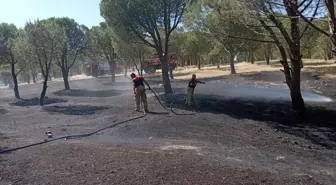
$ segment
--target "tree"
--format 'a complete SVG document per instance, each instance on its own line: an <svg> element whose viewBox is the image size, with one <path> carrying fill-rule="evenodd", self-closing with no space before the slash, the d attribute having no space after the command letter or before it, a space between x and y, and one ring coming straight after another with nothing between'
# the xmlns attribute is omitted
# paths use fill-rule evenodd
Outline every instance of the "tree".
<svg viewBox="0 0 336 185"><path fill-rule="evenodd" d="M136 36L142 43L155 49L160 59L162 67L162 74L165 92L166 94L173 93L168 73L169 42L171 33L177 28L181 20L186 7L187 0L102 0L100 6L101 14L105 19L108 24L112 27L121 27L125 30L132 36Z"/></svg>
<svg viewBox="0 0 336 185"><path fill-rule="evenodd" d="M301 0L299 4L300 5L290 4L288 6L291 10L295 12L296 15L301 17L307 24L316 30L329 38L332 44L332 51L335 56L336 52L336 13L335 9L336 3L334 0ZM327 14L329 26L329 33L325 28L324 30L323 25L319 25L317 21L314 20L318 19L322 19L318 17L325 16L325 9L327 10ZM314 10L312 11L314 12L306 13L308 12L306 11L310 9Z"/></svg>
<svg viewBox="0 0 336 185"><path fill-rule="evenodd" d="M223 46L223 45L217 42L216 41L213 45L213 47L210 53L209 52L210 60L215 61L215 62L217 65L217 69L220 69L220 64L223 63L223 59L225 54L227 54L227 52Z"/></svg>
<svg viewBox="0 0 336 185"><path fill-rule="evenodd" d="M272 56L272 52L274 45L273 43L263 43L261 46L261 47L264 57L266 64L269 65L270 63L271 58Z"/></svg>
<svg viewBox="0 0 336 185"><path fill-rule="evenodd" d="M210 33L213 40L223 45L224 49L229 53L230 57L230 61L231 75L236 73L234 62L239 52L246 51L251 51L250 43L256 38L257 41L260 36L248 30L246 26L240 22L238 18L239 16L235 11L232 3L228 0L202 0L190 7L190 9L187 24L186 26L197 27L194 29L199 29L201 26L201 30L206 33ZM198 20L198 24L195 26L194 21ZM200 20L204 20L201 23Z"/></svg>
<svg viewBox="0 0 336 185"><path fill-rule="evenodd" d="M101 23L100 26L98 26L92 27L89 33L88 49L90 53L91 57L93 57L99 60L99 59L103 59L103 58L107 60L110 67L111 77L112 83L115 82L115 74L116 62L115 64L116 55L115 50L113 46L113 42L112 35L111 36L112 31L110 29L105 23Z"/></svg>
<svg viewBox="0 0 336 185"><path fill-rule="evenodd" d="M123 40L120 38L116 38L116 42L114 43L114 47L117 54L124 62L125 66L131 66L131 64L133 64L137 70L139 75L142 76L143 71L143 67L144 57L148 55L151 53L150 49L141 44L136 43L131 41Z"/></svg>
<svg viewBox="0 0 336 185"><path fill-rule="evenodd" d="M184 43L184 52L189 54L190 57L191 55L191 60L195 60L199 70L200 68L201 70L202 56L203 55L209 53L212 48L212 46L208 38L205 34L198 31L192 31L188 32L185 32L184 35L185 36Z"/></svg>
<svg viewBox="0 0 336 185"><path fill-rule="evenodd" d="M15 25L11 24L4 23L0 24L0 60L3 61L7 64L9 64L11 69L11 73L14 85L14 90L15 98L20 99L20 95L18 85L18 81L17 77L22 70L16 71L16 64L20 61L16 58L15 51L15 42L16 38L18 35L18 30Z"/></svg>
<svg viewBox="0 0 336 185"><path fill-rule="evenodd" d="M331 59L332 57L332 44L330 38L325 36L326 35L319 35L321 36L317 38L316 43L316 47L314 49L315 52L313 53L318 56L316 56L314 57L320 58L324 58L325 60L326 61Z"/></svg>
<svg viewBox="0 0 336 185"><path fill-rule="evenodd" d="M62 74L63 79L65 88L66 90L70 90L70 86L68 78L69 78L69 73L70 69L75 63L77 59L78 55L83 54L85 49L86 49L86 45L88 28L87 27L83 25L79 25L75 20L66 17L64 18L51 18L47 20L50 21L55 21L55 23L59 25L61 28L65 30L66 34L66 38L60 38L61 42L65 40L66 40L61 51L61 55L60 56L58 60L57 58L56 64L60 67Z"/></svg>
<svg viewBox="0 0 336 185"><path fill-rule="evenodd" d="M305 8L307 5L307 1L291 0L284 0L280 3L274 0L257 0L253 1L245 0L243 1L236 1L237 7L240 11L240 13L245 14L244 19L246 22L253 18L255 19L254 23L259 22L259 24L253 26L262 26L279 49L282 58L280 61L284 69L282 70L285 75L286 83L290 90L290 94L292 101L292 105L295 112L301 119L305 113L305 104L301 93L300 80L301 68L303 67L301 49L301 40L303 35L307 30L305 29L301 30L299 16L301 14L305 15L307 13ZM284 22L282 21L284 18L290 20L287 29ZM290 61L290 65L289 66L288 57ZM295 10L301 10L299 12Z"/></svg>
<svg viewBox="0 0 336 185"><path fill-rule="evenodd" d="M43 76L43 85L40 97L40 106L44 106L44 100L48 86L48 81L52 64L54 62L55 62L62 53L63 46L66 44L66 33L64 29L63 29L57 24L55 22L42 20L42 21L37 20L33 22L27 22L25 28L27 34L27 38L29 46L32 50L38 65L40 66L40 69Z"/></svg>

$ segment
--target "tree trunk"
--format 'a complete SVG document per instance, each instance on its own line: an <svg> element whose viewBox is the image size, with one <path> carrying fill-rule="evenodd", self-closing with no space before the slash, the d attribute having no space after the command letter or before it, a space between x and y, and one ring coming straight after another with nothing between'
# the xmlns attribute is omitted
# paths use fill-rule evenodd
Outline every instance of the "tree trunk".
<svg viewBox="0 0 336 185"><path fill-rule="evenodd" d="M324 60L327 61L328 61L328 51L326 50L324 50Z"/></svg>
<svg viewBox="0 0 336 185"><path fill-rule="evenodd" d="M217 63L217 69L220 69L220 66L221 60L218 60Z"/></svg>
<svg viewBox="0 0 336 185"><path fill-rule="evenodd" d="M304 101L302 97L300 83L300 76L301 70L300 65L300 61L296 60L291 60L293 70L292 75L291 88L292 86L291 91L290 93L292 101L292 105L294 110L297 114L299 118L303 118L305 114L305 105Z"/></svg>
<svg viewBox="0 0 336 185"><path fill-rule="evenodd" d="M270 63L270 55L269 50L266 49L268 48L264 48L264 55L266 63L268 66Z"/></svg>
<svg viewBox="0 0 336 185"><path fill-rule="evenodd" d="M26 80L27 84L30 84L31 80L29 71L26 75Z"/></svg>
<svg viewBox="0 0 336 185"><path fill-rule="evenodd" d="M231 74L236 74L235 66L234 64L235 60L234 62L235 58L235 54L231 53L230 54L230 62Z"/></svg>
<svg viewBox="0 0 336 185"><path fill-rule="evenodd" d="M44 103L46 92L48 87L47 84L48 86L49 71L47 68L46 72L46 76L44 78L42 91L40 97L40 103L39 101L40 106L44 106L45 103Z"/></svg>
<svg viewBox="0 0 336 185"><path fill-rule="evenodd" d="M251 64L254 64L254 51L251 51Z"/></svg>
<svg viewBox="0 0 336 185"><path fill-rule="evenodd" d="M289 43L291 62L292 76L291 93L292 105L294 110L298 116L299 118L303 118L306 112L305 105L304 101L302 97L300 84L301 80L300 78L302 65L302 59L300 47L300 30L299 26L300 22L298 18L295 18L295 16L299 16L297 14L294 9L296 9L298 9L298 1L291 1L292 5L290 6L295 6L293 10L292 8L287 8L287 13L291 18L290 17L291 28L291 32L292 41L290 45Z"/></svg>
<svg viewBox="0 0 336 185"><path fill-rule="evenodd" d="M266 64L269 65L270 65L270 58L267 54L267 56L265 56Z"/></svg>
<svg viewBox="0 0 336 185"><path fill-rule="evenodd" d="M69 73L69 69L63 68L65 69L61 69L62 71L62 75L64 83L64 86L65 90L70 90L69 79L68 81Z"/></svg>
<svg viewBox="0 0 336 185"><path fill-rule="evenodd" d="M110 61L108 62L109 64L111 76L111 81L113 84L116 80L114 79L116 79L115 75L115 71L116 65L115 61Z"/></svg>
<svg viewBox="0 0 336 185"><path fill-rule="evenodd" d="M197 58L197 61L198 69L201 70L201 59L199 55Z"/></svg>
<svg viewBox="0 0 336 185"><path fill-rule="evenodd" d="M36 85L37 81L37 76L35 71L33 71L32 74L33 79L33 83L35 83Z"/></svg>
<svg viewBox="0 0 336 185"><path fill-rule="evenodd" d="M17 76L15 70L15 63L12 62L11 65L11 72L13 80L14 86L14 91L15 97L16 99L20 99L19 89L18 87L18 83Z"/></svg>
<svg viewBox="0 0 336 185"><path fill-rule="evenodd" d="M139 76L141 76L140 70L139 69L134 59L135 58L132 58L133 66L133 72L134 70L134 66L137 71Z"/></svg>
<svg viewBox="0 0 336 185"><path fill-rule="evenodd" d="M250 62L250 58L249 60L250 56L249 58L249 52L245 52L245 60L246 62Z"/></svg>
<svg viewBox="0 0 336 185"><path fill-rule="evenodd" d="M164 51L162 47L158 47L157 50L157 52L159 55L162 68L162 77L164 85L164 88L165 94L173 94L173 90L170 81L168 71L169 67L168 63L169 57L168 59L169 51L169 38L170 34L168 33L165 34Z"/></svg>
<svg viewBox="0 0 336 185"><path fill-rule="evenodd" d="M168 66L169 68L167 58L166 56L161 56L163 57L159 57L161 58L162 70L162 75L164 86L165 95L166 94L172 94L173 92L170 81L168 73Z"/></svg>

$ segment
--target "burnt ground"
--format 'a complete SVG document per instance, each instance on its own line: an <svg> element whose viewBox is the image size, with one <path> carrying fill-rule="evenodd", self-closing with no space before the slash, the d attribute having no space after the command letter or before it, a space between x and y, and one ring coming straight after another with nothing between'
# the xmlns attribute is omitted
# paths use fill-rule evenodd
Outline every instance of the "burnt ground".
<svg viewBox="0 0 336 185"><path fill-rule="evenodd" d="M266 73L245 74L215 78L201 79L207 83L196 88L197 105L188 108L184 104L186 82L182 80L174 80L172 84L176 95L163 96L160 79L154 78L147 78L167 106L172 100L179 113L189 113L195 110L198 114L191 116L179 116L169 113L159 105L153 96L149 92L149 107L152 111L146 117L125 123L102 131L92 136L79 139L58 141L5 154L0 154L0 184L163 184L333 184L336 180L336 142L335 133L336 103L330 100L336 98L336 81L328 80L319 80L309 73L304 73L302 83L303 93L307 106L307 118L301 123L292 113L287 89L283 83L283 76L277 72ZM87 133L116 124L120 121L143 115L138 112L133 112L133 96L129 80L118 76L116 84L110 84L108 78L91 79L71 81L72 91L62 91L63 85L59 82L53 82L49 85L48 94L49 99L63 101L55 101L43 108L36 106L15 106L11 90L1 89L0 118L0 151L6 149L42 141L47 138L44 132L51 131L54 137L76 134ZM42 84L20 87L23 98L29 100L38 97Z"/></svg>

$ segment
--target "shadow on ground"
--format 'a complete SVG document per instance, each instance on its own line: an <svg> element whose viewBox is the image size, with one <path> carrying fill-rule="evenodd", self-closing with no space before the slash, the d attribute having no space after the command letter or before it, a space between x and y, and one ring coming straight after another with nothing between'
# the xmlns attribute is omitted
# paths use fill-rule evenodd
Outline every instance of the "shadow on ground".
<svg viewBox="0 0 336 185"><path fill-rule="evenodd" d="M198 102L197 105L196 112L208 112L216 114L225 114L236 119L249 119L264 122L274 128L284 132L310 140L314 143L330 149L336 149L336 110L328 109L323 107L307 105L307 114L304 122L300 122L293 113L290 102L253 100L231 99L225 99L221 96L207 95L196 95L195 97ZM159 97L164 100L168 107L172 101L175 101L176 105L179 109L190 110L190 107L186 106L184 100L185 94L177 94L173 95L160 95Z"/></svg>
<svg viewBox="0 0 336 185"><path fill-rule="evenodd" d="M283 73L279 71L271 71L267 72L268 71L260 73L252 72L241 74L239 75L242 77L248 80L266 81L270 82L274 82L278 81L279 82L283 82L285 79L285 77ZM315 76L317 75L310 72L301 72L301 80L318 80L318 76Z"/></svg>
<svg viewBox="0 0 336 185"><path fill-rule="evenodd" d="M117 96L121 94L123 92L120 90L112 90L114 89L106 90L99 90L95 91L79 89L75 89L77 90L63 90L55 92L53 92L54 95L59 96L63 96L80 97L108 97Z"/></svg>
<svg viewBox="0 0 336 185"><path fill-rule="evenodd" d="M0 115L9 113L10 112L6 109L0 106Z"/></svg>
<svg viewBox="0 0 336 185"><path fill-rule="evenodd" d="M31 106L38 106L39 104L39 100L41 99L37 98L34 98L30 99L23 99L16 101L18 102L10 103L11 106L20 106L24 107ZM45 102L45 106L46 105L57 103L61 103L66 102L68 101L66 100L55 98L51 98L45 97L44 104Z"/></svg>
<svg viewBox="0 0 336 185"><path fill-rule="evenodd" d="M94 114L99 113L103 110L108 109L108 107L103 106L99 106L81 105L76 105L72 106L47 106L43 108L45 111L49 112L66 114L67 115L90 115Z"/></svg>

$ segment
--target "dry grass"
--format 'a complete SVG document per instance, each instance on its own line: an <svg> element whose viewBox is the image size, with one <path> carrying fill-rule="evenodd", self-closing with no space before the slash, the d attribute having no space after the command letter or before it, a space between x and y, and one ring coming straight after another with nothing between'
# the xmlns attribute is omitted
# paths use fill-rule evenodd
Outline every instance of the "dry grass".
<svg viewBox="0 0 336 185"><path fill-rule="evenodd" d="M336 64L329 64L331 65L326 65L310 66L306 66L304 69L304 71L312 72L317 74L319 76L324 79L336 79Z"/></svg>
<svg viewBox="0 0 336 185"><path fill-rule="evenodd" d="M195 66L184 67L180 67L174 72L175 76L175 79L189 79L192 74L196 74L198 78L206 78L217 77L221 76L230 75L230 65L221 65L219 70L216 66L202 66L202 69L200 70ZM312 72L318 74L321 78L332 79L336 79L336 63L333 61L326 61L319 59L314 60L310 59L307 59L303 61L304 65L303 71ZM259 61L252 64L245 62L240 62L235 65L237 74L238 73L262 72L267 71L278 71L283 68L280 63L276 61L271 61L271 65L266 65L264 61Z"/></svg>
<svg viewBox="0 0 336 185"><path fill-rule="evenodd" d="M226 75L230 75L231 71L230 70L230 66L228 65L221 65L219 70L218 68L217 70L217 66L205 66L200 70L196 67L189 67L183 68L175 71L175 79L189 79L191 75L192 74L196 74L198 78L208 78L222 76ZM279 71L280 68L281 70L281 67L266 65L256 65L244 62L240 62L242 63L238 63L235 65L237 74L238 73L258 72L267 71Z"/></svg>

